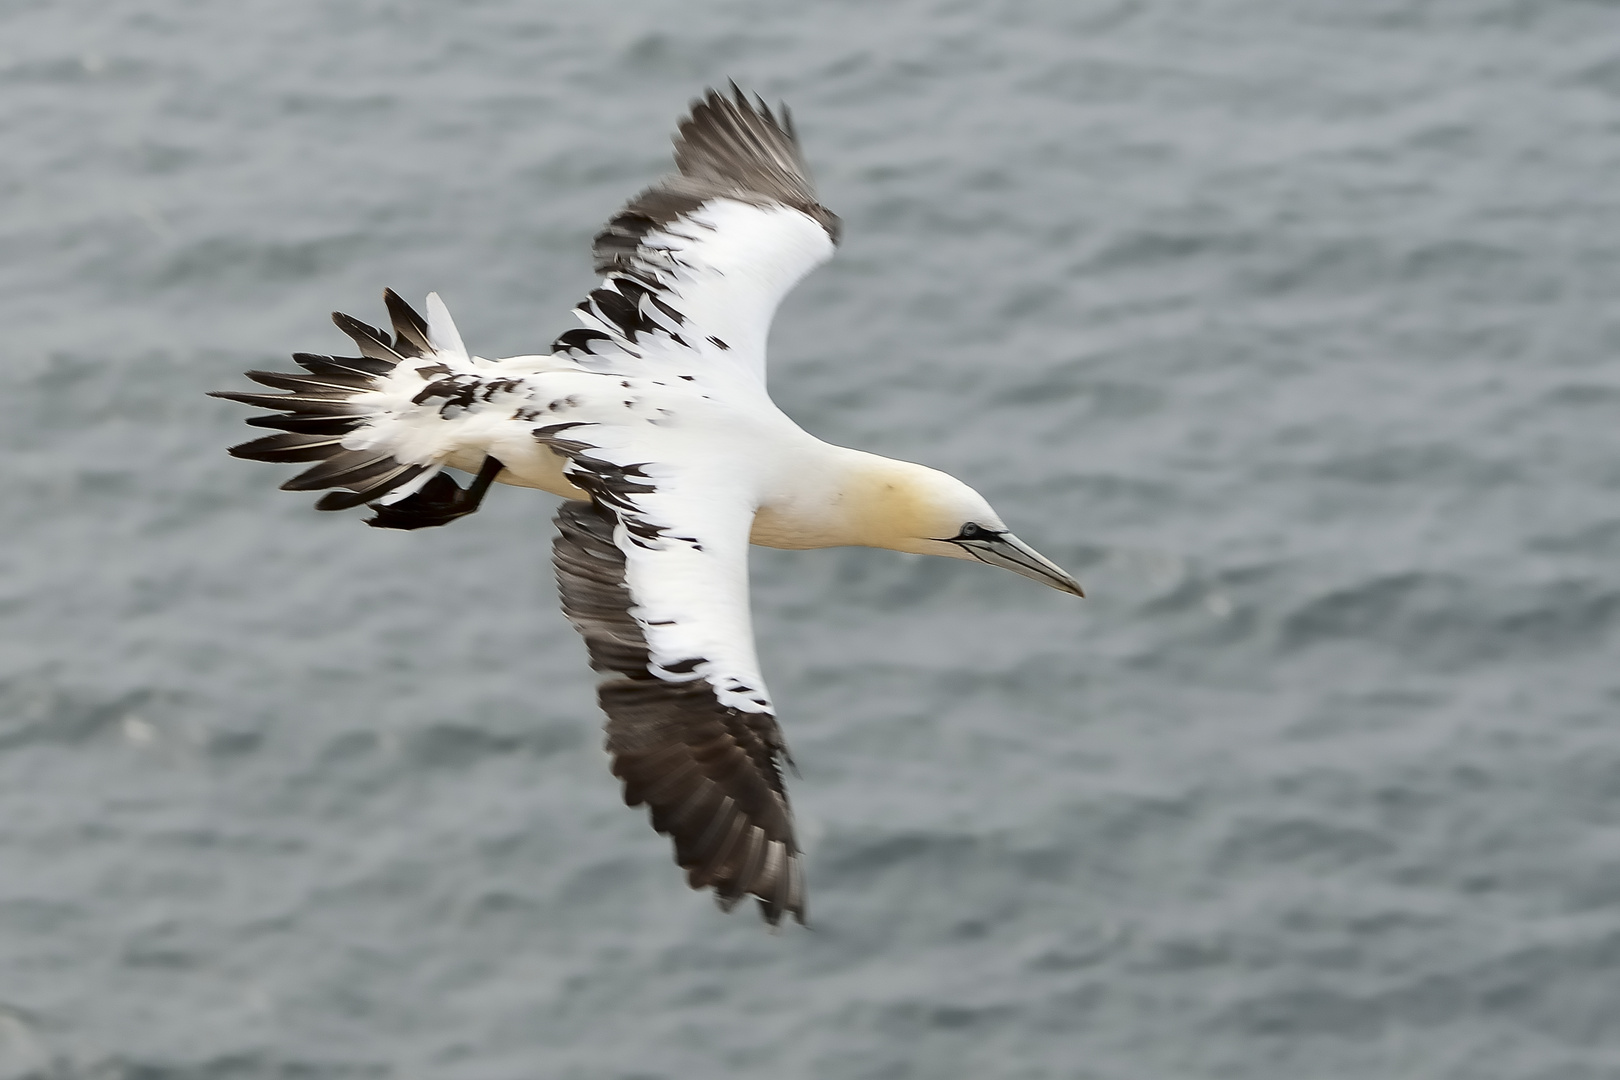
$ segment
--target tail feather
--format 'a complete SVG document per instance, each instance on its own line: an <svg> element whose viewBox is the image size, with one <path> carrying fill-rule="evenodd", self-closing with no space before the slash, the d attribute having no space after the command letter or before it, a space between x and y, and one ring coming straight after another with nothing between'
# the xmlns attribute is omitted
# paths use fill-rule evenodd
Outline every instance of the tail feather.
<svg viewBox="0 0 1620 1080"><path fill-rule="evenodd" d="M396 349L386 333L341 312L333 312L331 317L335 325L352 339L363 356L388 363L389 369L414 354Z"/></svg>
<svg viewBox="0 0 1620 1080"><path fill-rule="evenodd" d="M306 434L339 435L355 430L365 421L365 416L344 416L334 417L285 414L251 417L245 422L252 426Z"/></svg>
<svg viewBox="0 0 1620 1080"><path fill-rule="evenodd" d="M427 314L428 336L438 354L448 353L459 359L466 359L468 355L465 346L445 304L436 292L427 296Z"/></svg>
<svg viewBox="0 0 1620 1080"><path fill-rule="evenodd" d="M399 363L425 357L465 363L469 359L450 315L437 295L429 296L427 320L390 289L383 294L394 336L345 314L333 313L334 324L352 339L362 356L342 357L308 353L292 354L302 372L249 371L247 377L260 385L284 393L232 391L216 392L213 396L275 411L248 419L249 425L277 432L229 448L233 456L257 461L312 463L311 467L281 485L287 490L347 489L330 491L317 501L318 510L342 510L370 502L386 514L371 523L396 528L412 528L447 522L470 511L472 506L454 482L441 475L442 463L403 463L375 444L375 434L364 430L391 417L400 408L393 380Z"/></svg>
<svg viewBox="0 0 1620 1080"><path fill-rule="evenodd" d="M404 356L417 357L430 355L435 351L429 339L428 324L410 305L391 289L385 289L383 295L395 333L393 348Z"/></svg>
<svg viewBox="0 0 1620 1080"><path fill-rule="evenodd" d="M362 484L400 465L391 456L370 451L339 448L336 452L322 460L316 465L282 484L282 490L301 491Z"/></svg>
<svg viewBox="0 0 1620 1080"><path fill-rule="evenodd" d="M339 374L350 373L362 376L385 376L394 370L394 362L367 357L338 357L306 353L293 353L292 359L314 374Z"/></svg>
<svg viewBox="0 0 1620 1080"><path fill-rule="evenodd" d="M232 456L244 459L285 463L323 460L341 448L342 435L315 435L295 433L285 433L267 436L229 448L228 453Z"/></svg>
<svg viewBox="0 0 1620 1080"><path fill-rule="evenodd" d="M353 491L332 491L322 496L316 503L317 510L330 511L350 509L375 500L404 487L411 481L431 471L435 475L439 474L440 466L416 465L399 465L395 468L375 476L367 483Z"/></svg>
<svg viewBox="0 0 1620 1080"><path fill-rule="evenodd" d="M366 407L344 398L313 394L295 394L281 395L247 392L215 391L211 396L263 408L279 409L301 414L327 417L342 416L367 416L372 414Z"/></svg>
<svg viewBox="0 0 1620 1080"><path fill-rule="evenodd" d="M260 371L247 371L245 377L264 386L301 393L314 394L345 398L358 391L370 389L376 384L373 376L350 373L310 374L283 373Z"/></svg>

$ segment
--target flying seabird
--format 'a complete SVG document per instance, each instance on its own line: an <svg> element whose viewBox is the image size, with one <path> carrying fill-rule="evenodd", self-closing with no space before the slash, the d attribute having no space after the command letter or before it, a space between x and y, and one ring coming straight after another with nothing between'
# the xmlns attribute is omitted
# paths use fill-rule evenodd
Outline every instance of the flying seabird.
<svg viewBox="0 0 1620 1080"><path fill-rule="evenodd" d="M748 594L747 545L794 549L858 545L983 561L1080 597L1076 579L1013 535L981 494L944 472L822 442L798 427L767 396L765 362L768 325L786 292L835 252L841 220L818 202L790 115L732 87L730 96L711 90L693 104L674 141L677 172L633 198L594 239L595 267L605 278L574 310L581 326L557 337L549 353L492 360L470 355L438 294L427 296L425 319L391 290L384 293L393 336L338 312L333 322L354 341L359 357L293 354L304 373L248 372L248 378L285 394L222 392L219 397L278 412L247 423L278 432L229 449L237 458L315 464L281 486L289 491L332 489L315 504L322 511L371 505L373 527L408 529L442 525L473 512L494 481L561 495L553 555L563 611L585 639L606 718L606 744L627 805L648 805L654 829L669 836L692 889L712 888L723 909L752 894L772 926L788 913L805 922L805 879L780 765L791 760L754 652ZM475 475L464 490L446 469Z"/></svg>

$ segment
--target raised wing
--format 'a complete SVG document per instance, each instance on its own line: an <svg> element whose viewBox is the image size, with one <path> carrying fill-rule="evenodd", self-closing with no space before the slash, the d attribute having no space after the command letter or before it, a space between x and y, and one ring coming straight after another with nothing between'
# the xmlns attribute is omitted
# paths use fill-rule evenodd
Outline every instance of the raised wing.
<svg viewBox="0 0 1620 1080"><path fill-rule="evenodd" d="M583 326L559 336L552 348L590 369L613 370L649 363L677 375L707 369L737 372L764 384L765 348L770 322L780 301L799 280L831 256L840 234L839 218L818 203L787 109L779 121L762 101L749 102L734 85L731 99L711 89L681 124L674 154L679 174L641 193L610 221L595 241L596 268L607 277L575 310Z"/></svg>
<svg viewBox="0 0 1620 1080"><path fill-rule="evenodd" d="M564 503L558 514L554 559L563 609L587 643L593 668L609 675L599 686L599 700L607 718L607 744L628 805L648 805L654 828L674 840L675 858L694 889L711 887L726 910L747 894L757 897L765 920L776 926L785 912L804 922L805 901L801 859L780 766L787 752L754 656L747 592L747 544L751 510L719 494L685 489L670 475L655 480L640 466L610 464L558 430L550 443L573 458L568 474L594 501Z"/></svg>

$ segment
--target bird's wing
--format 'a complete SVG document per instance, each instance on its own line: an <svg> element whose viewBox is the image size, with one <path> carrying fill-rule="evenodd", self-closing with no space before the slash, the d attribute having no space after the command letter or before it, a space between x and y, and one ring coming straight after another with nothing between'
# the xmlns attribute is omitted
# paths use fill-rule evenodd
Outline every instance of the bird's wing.
<svg viewBox="0 0 1620 1080"><path fill-rule="evenodd" d="M667 373L695 375L706 370L735 373L764 384L766 338L776 307L793 285L831 256L839 236L839 219L818 202L786 107L779 120L761 100L750 103L734 85L732 98L710 90L682 122L675 142L678 173L632 199L595 239L596 269L607 277L575 310L583 326L559 336L552 348L592 370L658 369Z"/></svg>
<svg viewBox="0 0 1620 1080"><path fill-rule="evenodd" d="M712 887L723 908L753 894L773 926L787 913L804 922L805 902L801 860L780 767L787 751L755 658L748 598L747 549L752 507L704 479L667 466L614 463L614 454L579 442L566 424L542 436L570 458L569 479L592 495L592 502L565 502L558 512L554 559L563 609L587 643L593 668L606 674L598 696L607 718L607 744L628 805L648 805L654 829L672 837L677 860L693 888Z"/></svg>

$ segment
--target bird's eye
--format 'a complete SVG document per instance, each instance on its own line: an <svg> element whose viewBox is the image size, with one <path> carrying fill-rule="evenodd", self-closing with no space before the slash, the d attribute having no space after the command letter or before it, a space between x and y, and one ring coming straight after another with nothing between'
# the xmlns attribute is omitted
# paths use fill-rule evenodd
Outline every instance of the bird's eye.
<svg viewBox="0 0 1620 1080"><path fill-rule="evenodd" d="M959 540L971 540L980 538L983 534L984 530L977 523L969 522L963 526L958 536Z"/></svg>

